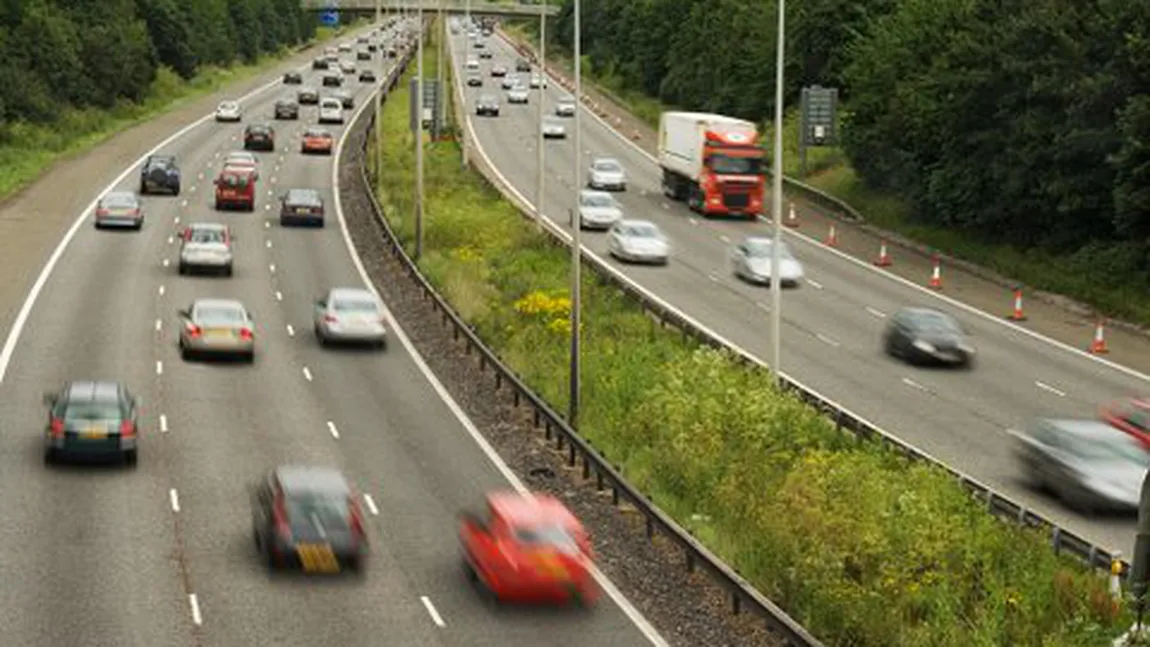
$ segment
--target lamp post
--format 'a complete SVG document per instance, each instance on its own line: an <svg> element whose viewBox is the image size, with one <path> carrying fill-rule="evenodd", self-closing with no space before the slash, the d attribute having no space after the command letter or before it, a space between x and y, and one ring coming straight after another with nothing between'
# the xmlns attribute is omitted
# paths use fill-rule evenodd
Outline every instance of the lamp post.
<svg viewBox="0 0 1150 647"><path fill-rule="evenodd" d="M542 82L537 108L538 118L537 141L537 173L536 196L536 212L535 216L537 228L541 230L544 216L545 194L545 139L543 135L544 103L545 89ZM540 4L540 69L541 81L546 81L546 20L547 0L543 0Z"/></svg>
<svg viewBox="0 0 1150 647"><path fill-rule="evenodd" d="M783 206L782 193L783 181L783 116L784 76L785 0L777 0L778 4L774 136L774 151L772 185L773 235L771 262L771 319L772 339L770 368L778 385L782 386L781 369L781 313L782 301L781 282L778 278L781 272L781 258Z"/></svg>
<svg viewBox="0 0 1150 647"><path fill-rule="evenodd" d="M421 259L423 249L424 185L424 159L423 126L424 102L424 39L423 6L421 2L417 6L417 67L415 131L416 161L416 186L415 221L416 237L415 260Z"/></svg>
<svg viewBox="0 0 1150 647"><path fill-rule="evenodd" d="M445 90L446 66L444 54L446 41L448 33L444 10L444 0L438 0L438 26L437 59L437 95L435 120L437 137L441 136L446 122L446 94Z"/></svg>
<svg viewBox="0 0 1150 647"><path fill-rule="evenodd" d="M571 333L569 376L569 403L568 422L574 429L578 429L580 406L580 371L581 275L581 229L577 217L579 204L579 192L576 187L574 195L572 231L571 306ZM576 107L574 123L574 187L581 186L582 165L581 130L581 5L580 0L574 0L574 39L575 95ZM541 80L541 97L544 93L545 76Z"/></svg>

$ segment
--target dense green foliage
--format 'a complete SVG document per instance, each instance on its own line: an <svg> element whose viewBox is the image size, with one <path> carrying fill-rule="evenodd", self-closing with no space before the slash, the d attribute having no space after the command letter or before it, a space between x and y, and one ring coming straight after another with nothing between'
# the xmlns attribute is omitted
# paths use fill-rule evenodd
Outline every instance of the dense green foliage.
<svg viewBox="0 0 1150 647"><path fill-rule="evenodd" d="M251 64L261 55L306 41L315 33L315 19L301 10L299 0L194 0L6 0L0 4L0 121L51 122L69 108L111 108L121 101L143 102L162 67L168 67L185 80L192 78L201 66L227 66L237 59Z"/></svg>
<svg viewBox="0 0 1150 647"><path fill-rule="evenodd" d="M789 0L787 102L796 102L800 86L816 84L841 88L845 102L842 144L854 168L871 188L895 192L907 200L918 224L960 232L966 237L1070 256L1060 273L1082 277L1043 287L1065 290L1119 314L1133 314L1119 302L1131 294L1096 295L1098 285L1145 287L1150 271L1150 3L1125 0ZM583 4L583 50L590 67L624 79L628 85L670 104L761 120L771 114L773 95L775 2L767 0L599 0ZM565 0L555 31L558 42L569 50L572 42L572 1Z"/></svg>
<svg viewBox="0 0 1150 647"><path fill-rule="evenodd" d="M1084 646L1105 644L1122 629L1122 614L1106 593L1106 580L1053 553L1044 537L996 521L950 477L924 464L911 464L885 450L851 440L798 400L778 392L766 373L741 367L731 356L702 348L657 326L628 296L587 274L583 288L583 406L580 431L620 465L627 477L829 645L860 647ZM549 242L476 173L460 169L458 148L449 142L427 146L423 272L510 366L560 412L566 409L570 316L568 252ZM381 203L410 252L413 239L413 146L408 126L406 81L385 104ZM427 75L435 74L435 47L429 47Z"/></svg>

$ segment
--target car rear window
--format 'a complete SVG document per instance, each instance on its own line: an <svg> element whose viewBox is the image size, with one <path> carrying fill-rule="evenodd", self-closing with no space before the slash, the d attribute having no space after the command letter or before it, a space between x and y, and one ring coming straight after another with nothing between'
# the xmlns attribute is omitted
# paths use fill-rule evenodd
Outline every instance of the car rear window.
<svg viewBox="0 0 1150 647"><path fill-rule="evenodd" d="M249 183L249 177L245 174L224 174L221 179L221 183L229 187L238 187L242 188L247 186Z"/></svg>
<svg viewBox="0 0 1150 647"><path fill-rule="evenodd" d="M118 404L111 402L89 401L69 402L65 407L64 416L65 421L98 421L117 420L122 417L122 412Z"/></svg>
<svg viewBox="0 0 1150 647"><path fill-rule="evenodd" d="M292 493L285 503L292 532L296 537L306 539L318 539L333 533L347 533L350 529L350 511L348 502L346 497L328 494Z"/></svg>
<svg viewBox="0 0 1150 647"><path fill-rule="evenodd" d="M202 306L197 308L194 314L196 321L204 324L211 325L240 324L245 323L244 313L238 308L222 306Z"/></svg>
<svg viewBox="0 0 1150 647"><path fill-rule="evenodd" d="M527 526L519 527L514 530L514 535L517 541L529 547L571 549L577 548L576 539L568 529L560 525L554 524Z"/></svg>
<svg viewBox="0 0 1150 647"><path fill-rule="evenodd" d="M375 302L370 300L354 299L341 299L333 302L332 306L334 310L338 312L361 313L375 313L379 311Z"/></svg>
<svg viewBox="0 0 1150 647"><path fill-rule="evenodd" d="M221 243L225 242L224 231L213 229L194 229L191 234L190 238L190 242L197 243Z"/></svg>
<svg viewBox="0 0 1150 647"><path fill-rule="evenodd" d="M120 193L106 195L102 202L105 207L122 208L135 207L137 202L134 196L130 194Z"/></svg>

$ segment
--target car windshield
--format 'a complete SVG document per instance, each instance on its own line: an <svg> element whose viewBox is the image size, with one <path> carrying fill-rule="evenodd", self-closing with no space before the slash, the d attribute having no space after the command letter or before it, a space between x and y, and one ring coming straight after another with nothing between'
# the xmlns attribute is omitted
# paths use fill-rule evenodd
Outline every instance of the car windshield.
<svg viewBox="0 0 1150 647"><path fill-rule="evenodd" d="M612 196L603 194L583 194L583 205L590 207L597 207L606 208L615 206L616 202Z"/></svg>
<svg viewBox="0 0 1150 647"><path fill-rule="evenodd" d="M98 421L117 420L122 417L122 413L117 403L109 402L83 401L85 402L72 402L67 405L64 415L65 421Z"/></svg>
<svg viewBox="0 0 1150 647"><path fill-rule="evenodd" d="M247 174L227 173L221 177L220 181L222 185L233 188L238 187L245 187L249 184Z"/></svg>
<svg viewBox="0 0 1150 647"><path fill-rule="evenodd" d="M480 103L495 103L496 99L492 96L488 95L480 96Z"/></svg>
<svg viewBox="0 0 1150 647"><path fill-rule="evenodd" d="M292 205L301 206L318 206L321 202L318 195L313 192L298 190L290 190L287 197L287 202Z"/></svg>
<svg viewBox="0 0 1150 647"><path fill-rule="evenodd" d="M377 304L372 300L355 298L346 298L342 299L333 300L332 307L335 311L345 313L353 313L374 314L378 312Z"/></svg>
<svg viewBox="0 0 1150 647"><path fill-rule="evenodd" d="M961 334L962 330L956 321L949 317L940 313L921 313L914 320L915 327L921 331L928 332Z"/></svg>
<svg viewBox="0 0 1150 647"><path fill-rule="evenodd" d="M222 110L229 111L238 109L238 104L233 102L224 102L219 105L219 108Z"/></svg>
<svg viewBox="0 0 1150 647"><path fill-rule="evenodd" d="M221 243L225 242L224 232L219 229L198 228L200 229L193 229L190 236L190 242L195 243L202 243L206 244L215 243Z"/></svg>
<svg viewBox="0 0 1150 647"><path fill-rule="evenodd" d="M1075 438L1071 443L1071 451L1080 457L1093 462L1115 462L1132 463L1150 467L1150 455L1144 450L1130 437L1116 430L1114 434L1099 435L1086 438Z"/></svg>
<svg viewBox="0 0 1150 647"><path fill-rule="evenodd" d="M194 313L195 322L211 325L237 325L246 323L246 319L242 310L234 306L224 306L203 306L197 307Z"/></svg>
<svg viewBox="0 0 1150 647"><path fill-rule="evenodd" d="M328 132L321 130L308 130L305 134L306 137L313 138L319 138L328 137Z"/></svg>
<svg viewBox="0 0 1150 647"><path fill-rule="evenodd" d="M773 243L768 240L757 240L753 241L748 241L745 246L747 250L747 255L753 258L770 258L772 255ZM793 256L789 247L785 244L780 246L780 257L786 259L792 259Z"/></svg>
<svg viewBox="0 0 1150 647"><path fill-rule="evenodd" d="M758 175L762 173L762 158L758 157L735 157L719 154L710 156L708 165L714 172L719 174L742 175Z"/></svg>
<svg viewBox="0 0 1150 647"><path fill-rule="evenodd" d="M620 165L616 162L612 160L601 160L594 163L593 167L596 171L607 172L618 172L622 170Z"/></svg>
<svg viewBox="0 0 1150 647"><path fill-rule="evenodd" d="M325 99L322 105L322 109L336 110L340 110L342 107L340 101L337 99Z"/></svg>
<svg viewBox="0 0 1150 647"><path fill-rule="evenodd" d="M254 165L256 161L255 157L249 154L243 153L230 153L225 161L225 164L244 165Z"/></svg>
<svg viewBox="0 0 1150 647"><path fill-rule="evenodd" d="M333 531L345 532L349 529L350 511L347 497L328 493L300 492L293 492L284 503L294 535L307 538L321 537Z"/></svg>
<svg viewBox="0 0 1150 647"><path fill-rule="evenodd" d="M651 239L661 239L662 235L659 229L654 225L650 223L640 223L631 225L624 231L628 236L636 238Z"/></svg>
<svg viewBox="0 0 1150 647"><path fill-rule="evenodd" d="M105 207L114 208L133 208L137 206L137 202L134 195L127 193L111 193L106 195L102 202Z"/></svg>
<svg viewBox="0 0 1150 647"><path fill-rule="evenodd" d="M545 126L552 128L562 128L563 124L557 120L551 119L547 119L549 120L545 120Z"/></svg>
<svg viewBox="0 0 1150 647"><path fill-rule="evenodd" d="M529 547L540 548L557 548L568 551L578 550L578 545L576 539L564 526L554 524L520 527L515 529L514 534L517 541Z"/></svg>

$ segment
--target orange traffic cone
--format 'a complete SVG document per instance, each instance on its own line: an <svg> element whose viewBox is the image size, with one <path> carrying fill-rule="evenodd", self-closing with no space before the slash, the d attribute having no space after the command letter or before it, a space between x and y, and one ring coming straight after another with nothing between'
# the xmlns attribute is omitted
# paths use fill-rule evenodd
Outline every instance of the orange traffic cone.
<svg viewBox="0 0 1150 647"><path fill-rule="evenodd" d="M799 221L798 221L795 207L793 203L790 203L787 217L784 224L789 227L795 228L799 227Z"/></svg>
<svg viewBox="0 0 1150 647"><path fill-rule="evenodd" d="M933 265L932 274L927 286L931 289L940 290L942 289L941 263L939 255L935 254L933 258Z"/></svg>
<svg viewBox="0 0 1150 647"><path fill-rule="evenodd" d="M838 243L837 232L834 224L831 224L826 238L824 244L829 247L837 247Z"/></svg>
<svg viewBox="0 0 1150 647"><path fill-rule="evenodd" d="M1104 333L1104 320L1099 320L1096 325L1094 336L1089 349L1092 354L1107 354L1109 350L1106 343Z"/></svg>
<svg viewBox="0 0 1150 647"><path fill-rule="evenodd" d="M1008 319L1015 321L1025 321L1027 318L1023 311L1022 298L1022 290L1020 286L1014 289L1013 310Z"/></svg>
<svg viewBox="0 0 1150 647"><path fill-rule="evenodd" d="M874 265L881 267L887 267L892 266L893 262L889 253L887 241L883 239L880 244L879 257L874 261Z"/></svg>

